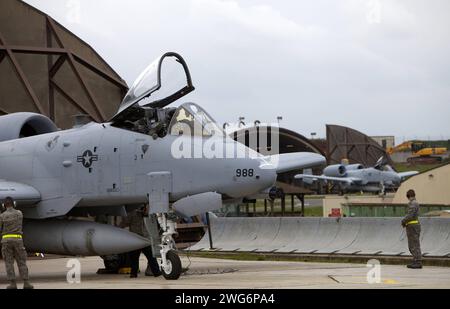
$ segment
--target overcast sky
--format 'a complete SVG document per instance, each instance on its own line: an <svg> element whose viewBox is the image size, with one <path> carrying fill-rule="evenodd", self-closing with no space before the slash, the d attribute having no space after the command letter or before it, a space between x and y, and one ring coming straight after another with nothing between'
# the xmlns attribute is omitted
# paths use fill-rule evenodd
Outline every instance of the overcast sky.
<svg viewBox="0 0 450 309"><path fill-rule="evenodd" d="M450 138L450 1L446 0L278 0L73 0L25 0L31 4L49 14L94 47L100 54L130 85L141 71L155 58L167 51L177 51L187 60L197 90L184 99L201 104L219 123L236 121L242 115L249 121L274 122L277 116L283 116L282 126L295 130L307 136L312 132L325 136L325 124L338 124L352 127L370 135L396 135L399 143L405 138Z"/></svg>

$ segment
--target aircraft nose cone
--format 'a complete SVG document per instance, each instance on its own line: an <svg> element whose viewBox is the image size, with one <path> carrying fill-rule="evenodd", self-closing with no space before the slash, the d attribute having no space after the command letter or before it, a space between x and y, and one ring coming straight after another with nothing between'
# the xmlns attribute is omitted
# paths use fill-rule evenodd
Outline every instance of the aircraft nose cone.
<svg viewBox="0 0 450 309"><path fill-rule="evenodd" d="M232 182L228 181L221 183L224 185L218 190L222 193L234 198L239 198L252 196L263 192L270 188L275 184L277 177L276 170L271 164L255 159L247 159L239 162L239 165L235 165L232 170Z"/></svg>
<svg viewBox="0 0 450 309"><path fill-rule="evenodd" d="M254 169L254 173L253 177L250 177L243 179L240 185L240 190L246 193L246 196L252 195L264 192L269 188L273 187L276 182L277 176L276 170L272 168L262 167L257 165Z"/></svg>
<svg viewBox="0 0 450 309"><path fill-rule="evenodd" d="M263 190L273 186L276 182L277 178L277 173L275 168L273 164L267 163L263 163L257 168L258 173L260 186L260 190Z"/></svg>

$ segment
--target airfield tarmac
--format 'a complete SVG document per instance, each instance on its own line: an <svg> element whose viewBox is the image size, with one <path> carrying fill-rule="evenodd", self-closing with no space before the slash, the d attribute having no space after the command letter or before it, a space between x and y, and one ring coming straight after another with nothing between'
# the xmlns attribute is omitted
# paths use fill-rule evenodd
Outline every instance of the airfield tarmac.
<svg viewBox="0 0 450 309"><path fill-rule="evenodd" d="M416 288L450 288L450 268L440 267L427 267L421 270L410 270L403 266L393 265L381 265L381 284L368 284L366 277L369 269L363 264L324 263L308 262L285 262L225 260L193 257L189 261L186 257L182 258L184 268L189 265L189 271L177 281L166 281L163 277L155 278L142 275L137 279L131 279L126 275L96 275L97 269L103 267L102 261L99 257L79 258L82 267L81 284L67 284L66 277L68 269L66 265L70 258L47 259L43 260L33 259L28 261L32 282L37 289L209 289L213 288L226 289L254 288L259 289L314 289L318 288L335 289L347 288L352 289L364 288L373 289ZM4 268L3 260L0 264L1 271L0 280L0 288L5 288L7 283ZM146 262L144 256L141 260L141 269L145 269Z"/></svg>

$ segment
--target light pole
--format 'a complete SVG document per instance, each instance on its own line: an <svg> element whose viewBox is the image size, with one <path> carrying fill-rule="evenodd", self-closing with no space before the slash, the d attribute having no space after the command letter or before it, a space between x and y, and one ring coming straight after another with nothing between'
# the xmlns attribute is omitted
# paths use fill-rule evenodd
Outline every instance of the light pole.
<svg viewBox="0 0 450 309"><path fill-rule="evenodd" d="M239 127L245 126L246 125L245 122L245 117L239 117Z"/></svg>
<svg viewBox="0 0 450 309"><path fill-rule="evenodd" d="M281 116L279 116L277 117L278 125L280 125L280 123L283 119L283 117Z"/></svg>

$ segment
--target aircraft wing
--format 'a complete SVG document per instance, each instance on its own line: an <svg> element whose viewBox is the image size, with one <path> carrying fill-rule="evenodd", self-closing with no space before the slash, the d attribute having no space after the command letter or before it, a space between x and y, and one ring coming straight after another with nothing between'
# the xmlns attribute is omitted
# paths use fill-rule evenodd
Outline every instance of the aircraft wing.
<svg viewBox="0 0 450 309"><path fill-rule="evenodd" d="M402 179L413 176L419 174L419 172L417 171L409 171L411 172L406 172L398 173L398 174Z"/></svg>
<svg viewBox="0 0 450 309"><path fill-rule="evenodd" d="M324 165L326 164L326 159L321 155L314 153L298 152L300 153L292 153L282 154L265 157L265 159L274 165L278 174L294 170L298 170Z"/></svg>
<svg viewBox="0 0 450 309"><path fill-rule="evenodd" d="M3 180L0 180L0 203L7 197L11 197L19 203L22 204L35 204L41 200L41 196L40 192L33 187L25 184Z"/></svg>
<svg viewBox="0 0 450 309"><path fill-rule="evenodd" d="M308 179L319 180L323 180L335 182L339 182L346 183L350 185L356 183L361 182L362 180L358 178L350 177L332 177L326 176L310 175L300 174L295 176L295 179L303 179L307 178Z"/></svg>

